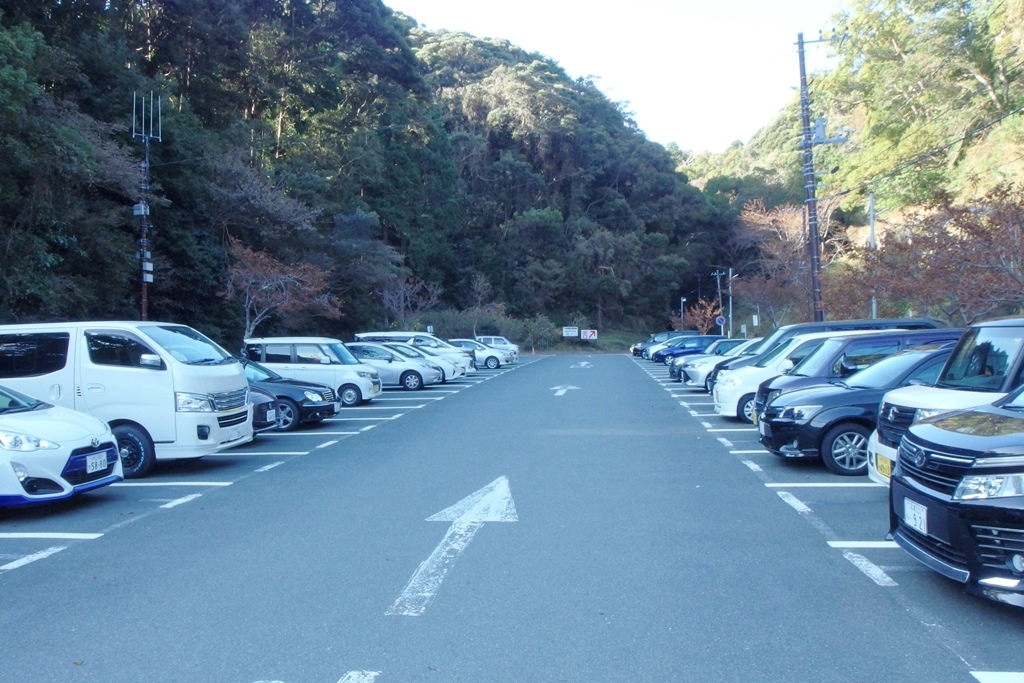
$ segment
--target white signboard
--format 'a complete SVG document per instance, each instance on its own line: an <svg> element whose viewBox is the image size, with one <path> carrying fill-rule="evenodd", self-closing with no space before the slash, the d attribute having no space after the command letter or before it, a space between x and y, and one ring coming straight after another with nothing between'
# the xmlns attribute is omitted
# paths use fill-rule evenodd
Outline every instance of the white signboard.
<svg viewBox="0 0 1024 683"><path fill-rule="evenodd" d="M562 327L562 337L579 337L579 331L578 327Z"/></svg>
<svg viewBox="0 0 1024 683"><path fill-rule="evenodd" d="M597 330L580 330L580 338L584 340L597 340Z"/></svg>

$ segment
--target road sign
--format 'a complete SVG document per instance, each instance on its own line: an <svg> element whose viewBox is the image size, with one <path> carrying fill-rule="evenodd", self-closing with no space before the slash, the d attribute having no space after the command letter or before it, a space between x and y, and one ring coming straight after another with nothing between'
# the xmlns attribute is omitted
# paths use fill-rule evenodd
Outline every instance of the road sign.
<svg viewBox="0 0 1024 683"><path fill-rule="evenodd" d="M718 316L715 321L715 325L721 326L725 324L726 320L723 316Z"/></svg>
<svg viewBox="0 0 1024 683"><path fill-rule="evenodd" d="M562 327L562 337L576 337L579 335L579 331L578 327Z"/></svg>
<svg viewBox="0 0 1024 683"><path fill-rule="evenodd" d="M597 330L580 330L580 338L584 340L597 340Z"/></svg>

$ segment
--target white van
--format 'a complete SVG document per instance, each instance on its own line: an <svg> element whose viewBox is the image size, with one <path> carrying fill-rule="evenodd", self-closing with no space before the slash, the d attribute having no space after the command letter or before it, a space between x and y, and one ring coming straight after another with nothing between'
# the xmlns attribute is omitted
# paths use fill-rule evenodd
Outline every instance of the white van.
<svg viewBox="0 0 1024 683"><path fill-rule="evenodd" d="M166 322L84 322L0 325L0 384L53 404L85 412L108 423L117 441L125 478L145 476L156 460L202 457L252 440L252 431L248 384L241 364L220 346L189 326Z"/></svg>
<svg viewBox="0 0 1024 683"><path fill-rule="evenodd" d="M467 349L456 347L441 339L431 334L412 331L380 331L355 334L356 341L387 343L391 342L408 344L415 347L427 349L431 352L456 363L463 371L457 376L468 375L473 368L473 353ZM446 376L446 380L452 378Z"/></svg>
<svg viewBox="0 0 1024 683"><path fill-rule="evenodd" d="M261 363L285 377L324 384L333 387L342 406L351 407L371 400L380 394L382 385L377 369L358 360L340 340L326 337L267 337L245 339L243 353L246 358Z"/></svg>
<svg viewBox="0 0 1024 683"><path fill-rule="evenodd" d="M966 330L949 356L934 385L911 385L887 392L880 403L876 428L869 438L867 449L869 478L875 482L888 484L901 438L913 422L943 412L974 407L991 403L1024 384L1024 318L1007 318L975 324Z"/></svg>

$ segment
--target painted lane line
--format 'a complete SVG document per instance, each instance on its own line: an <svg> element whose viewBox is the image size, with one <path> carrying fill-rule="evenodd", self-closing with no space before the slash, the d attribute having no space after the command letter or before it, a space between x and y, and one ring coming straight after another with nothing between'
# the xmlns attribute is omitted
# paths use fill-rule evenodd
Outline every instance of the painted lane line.
<svg viewBox="0 0 1024 683"><path fill-rule="evenodd" d="M380 674L380 672L370 671L352 671L345 674L337 683L372 683Z"/></svg>
<svg viewBox="0 0 1024 683"><path fill-rule="evenodd" d="M693 410L689 411L693 417L716 417L718 413L699 413Z"/></svg>
<svg viewBox="0 0 1024 683"><path fill-rule="evenodd" d="M730 451L730 454L738 454L736 455L745 454L769 454L769 452L765 450L761 449L755 449L753 450L734 450Z"/></svg>
<svg viewBox="0 0 1024 683"><path fill-rule="evenodd" d="M8 533L0 533L0 539L50 539L73 540L94 540L103 536L103 533L71 533L49 532L12 532Z"/></svg>
<svg viewBox="0 0 1024 683"><path fill-rule="evenodd" d="M1024 680L1024 672L984 672L980 671L976 672L972 671L971 675L981 683L1022 683Z"/></svg>
<svg viewBox="0 0 1024 683"><path fill-rule="evenodd" d="M21 558L12 562L0 566L0 571L9 571L26 565L32 562L43 559L66 549L66 547L56 546Z"/></svg>
<svg viewBox="0 0 1024 683"><path fill-rule="evenodd" d="M378 425L369 425L360 429L360 432L365 432L375 428Z"/></svg>
<svg viewBox="0 0 1024 683"><path fill-rule="evenodd" d="M118 482L109 485L113 487L185 487L189 486L204 487L224 487L232 485L234 482L222 482L200 481L196 482L190 481L173 481L169 482Z"/></svg>
<svg viewBox="0 0 1024 683"><path fill-rule="evenodd" d="M424 613L436 594L448 572L482 526L488 522L517 522L518 518L507 478L502 476L453 505L430 517L425 521L447 521L451 524L444 538L427 559L421 563L404 589L385 615L418 616Z"/></svg>
<svg viewBox="0 0 1024 683"><path fill-rule="evenodd" d="M268 471L280 465L284 464L284 461L278 461L273 463L266 465L255 470L256 473L260 473Z"/></svg>
<svg viewBox="0 0 1024 683"><path fill-rule="evenodd" d="M202 494L192 494L188 496L173 500L159 507L163 509L170 509L202 497Z"/></svg>
<svg viewBox="0 0 1024 683"><path fill-rule="evenodd" d="M717 437L717 439L724 447L728 448L732 448L733 444L728 440L723 437Z"/></svg>
<svg viewBox="0 0 1024 683"><path fill-rule="evenodd" d="M313 435L318 436L329 435L327 436L348 435L355 435L359 432L345 431L319 431L319 430L314 433L303 434L299 433L283 433L269 432L264 435L269 436L279 436L283 437L290 436L308 436Z"/></svg>
<svg viewBox="0 0 1024 683"><path fill-rule="evenodd" d="M878 585L884 587L894 587L899 585L885 573L882 569L861 555L848 551L844 551L843 556L862 572Z"/></svg>
<svg viewBox="0 0 1024 683"><path fill-rule="evenodd" d="M772 488L887 488L886 485L872 482L868 483L858 482L800 482L798 483L766 483L766 486Z"/></svg>
<svg viewBox="0 0 1024 683"><path fill-rule="evenodd" d="M828 541L829 546L838 549L846 548L851 549L894 549L900 547L895 541Z"/></svg>
<svg viewBox="0 0 1024 683"><path fill-rule="evenodd" d="M761 472L763 471L761 467L755 463L750 461L742 461L744 465L745 465L750 469L755 472Z"/></svg>
<svg viewBox="0 0 1024 683"><path fill-rule="evenodd" d="M333 445L338 443L338 440L332 440L325 442L315 446L315 449L322 449Z"/></svg>
<svg viewBox="0 0 1024 683"><path fill-rule="evenodd" d="M800 513L810 513L813 511L790 493L783 491L778 491L777 493L780 498Z"/></svg>
<svg viewBox="0 0 1024 683"><path fill-rule="evenodd" d="M714 427L713 426L712 424L702 420L701 424L705 429L710 430Z"/></svg>
<svg viewBox="0 0 1024 683"><path fill-rule="evenodd" d="M309 451L268 451L264 452L256 451L247 452L237 450L232 452L226 451L203 457L213 457L216 455L249 455L272 456L297 456L308 455Z"/></svg>

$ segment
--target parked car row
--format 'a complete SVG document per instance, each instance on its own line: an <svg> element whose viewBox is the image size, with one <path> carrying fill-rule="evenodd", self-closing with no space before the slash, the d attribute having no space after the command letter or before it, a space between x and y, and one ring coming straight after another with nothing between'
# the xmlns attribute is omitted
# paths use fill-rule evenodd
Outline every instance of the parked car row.
<svg viewBox="0 0 1024 683"><path fill-rule="evenodd" d="M340 340L323 337L245 338L240 359L192 328L170 323L101 321L0 326L0 507L61 499L125 478L144 477L159 460L196 458L251 441L254 435L269 430L289 431L336 415L341 408L371 402L387 385L410 390L464 376L475 367L474 358L490 369L516 361L519 349L500 337L506 348L496 349L475 340L463 340L465 349L429 335L410 332L365 333L383 341L352 344L356 353Z"/></svg>
<svg viewBox="0 0 1024 683"><path fill-rule="evenodd" d="M756 423L761 444L770 452L784 458L819 458L830 471L844 476L868 474L875 482L890 484L889 503L890 533L897 544L926 566L965 585L967 592L1024 608L1024 318L980 322L961 332L923 324L914 332L887 323L886 330L810 332L818 322L778 329L745 357L721 359L708 381L718 413ZM684 385L705 390L698 373L689 382L685 364L680 375ZM847 331L870 321L846 321Z"/></svg>

